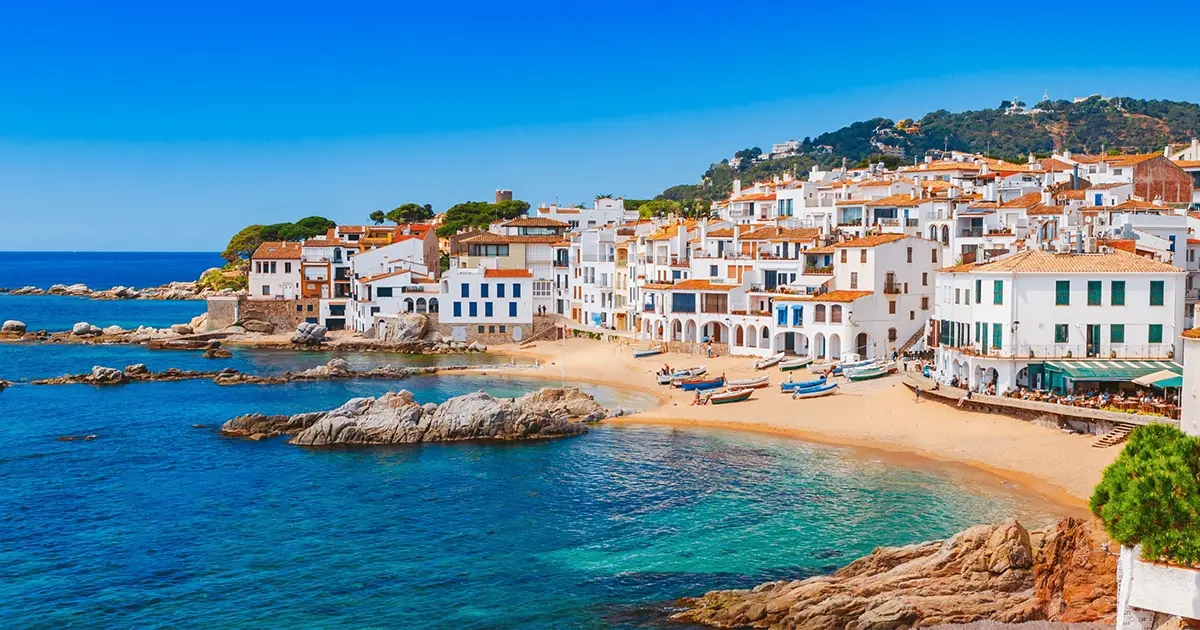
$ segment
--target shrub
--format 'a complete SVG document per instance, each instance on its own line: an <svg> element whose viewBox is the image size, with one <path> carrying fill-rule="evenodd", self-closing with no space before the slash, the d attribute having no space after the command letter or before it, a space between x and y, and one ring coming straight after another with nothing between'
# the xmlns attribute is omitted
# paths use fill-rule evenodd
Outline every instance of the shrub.
<svg viewBox="0 0 1200 630"><path fill-rule="evenodd" d="M1168 424L1153 424L1134 429L1124 450L1105 471L1090 500L1091 511L1102 521L1108 534L1123 546L1141 545L1143 558L1150 561L1165 560L1179 564L1200 565L1200 438L1190 436Z"/></svg>

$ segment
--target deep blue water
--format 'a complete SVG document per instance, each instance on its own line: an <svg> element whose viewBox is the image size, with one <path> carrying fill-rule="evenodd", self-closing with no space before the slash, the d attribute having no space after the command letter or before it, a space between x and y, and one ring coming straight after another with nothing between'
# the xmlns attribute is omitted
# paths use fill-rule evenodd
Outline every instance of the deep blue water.
<svg viewBox="0 0 1200 630"><path fill-rule="evenodd" d="M427 402L478 389L510 397L544 384L536 379L452 376L413 378L400 383L349 382L223 387L203 381L134 384L118 387L16 385L0 393L0 610L1 627L444 628L659 628L670 600L704 591L832 570L880 544L899 544L940 537L973 523L997 520L1019 508L1013 497L974 492L957 479L861 459L849 450L739 433L647 427L600 427L581 437L540 443L426 445L384 449L319 451L299 449L279 440L252 442L223 438L206 428L246 411L285 412L331 408L352 397L406 386ZM0 345L0 377L19 380L144 361L156 369L212 365L196 355L120 347ZM311 366L328 358L325 354L239 353L229 364L264 371ZM606 387L591 387L606 403L647 404ZM95 434L95 441L60 442L57 436ZM363 362L395 360L371 354Z"/></svg>
<svg viewBox="0 0 1200 630"><path fill-rule="evenodd" d="M114 286L151 287L174 281L194 281L208 268L222 266L224 262L217 253L173 252L0 252L0 287L12 289L32 285L44 289L54 284L85 284L94 289L107 289ZM76 322L86 322L102 327L114 325L130 328L142 325L161 327L187 322L207 309L204 301L175 301L171 302L130 300L109 302L59 296L13 296L0 294L0 321L14 319L25 322L31 330L68 331Z"/></svg>
<svg viewBox="0 0 1200 630"><path fill-rule="evenodd" d="M225 262L218 253L200 252L20 252L0 251L0 286L12 289L27 286L34 286L45 289L54 284L68 284L83 283L94 289L106 289L116 286L131 286L137 288L156 286L174 281L194 281L209 267L221 267Z"/></svg>

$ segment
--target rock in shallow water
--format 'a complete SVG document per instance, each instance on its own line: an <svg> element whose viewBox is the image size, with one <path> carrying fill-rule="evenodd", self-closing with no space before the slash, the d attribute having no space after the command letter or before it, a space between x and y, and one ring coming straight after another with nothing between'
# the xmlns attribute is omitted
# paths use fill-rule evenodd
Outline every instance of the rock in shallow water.
<svg viewBox="0 0 1200 630"><path fill-rule="evenodd" d="M27 327L24 322L17 320L6 320L0 328L0 332L9 333L24 333Z"/></svg>
<svg viewBox="0 0 1200 630"><path fill-rule="evenodd" d="M292 435L290 443L305 446L380 445L472 440L529 440L578 435L588 431L579 421L606 417L609 413L589 395L573 388L544 388L516 399L498 399L482 391L452 398L440 405L415 403L411 392L404 390L377 398L354 398L335 410L297 414L293 416L249 414L229 420L221 428L223 434L242 437Z"/></svg>

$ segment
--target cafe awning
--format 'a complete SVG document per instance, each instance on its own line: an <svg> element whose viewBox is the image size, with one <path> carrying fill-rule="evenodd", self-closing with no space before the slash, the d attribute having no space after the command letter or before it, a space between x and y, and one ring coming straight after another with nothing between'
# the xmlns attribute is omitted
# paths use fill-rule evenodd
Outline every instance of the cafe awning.
<svg viewBox="0 0 1200 630"><path fill-rule="evenodd" d="M1133 382L1138 385L1155 387L1160 389L1171 388L1178 388L1182 387L1183 381L1182 375L1172 370L1162 370L1134 379Z"/></svg>
<svg viewBox="0 0 1200 630"><path fill-rule="evenodd" d="M1049 361L1045 363L1046 369L1060 372L1066 377L1074 381L1103 382L1133 382L1139 378L1159 372L1169 371L1176 375L1182 373L1182 367L1169 361L1096 360L1075 360L1073 361Z"/></svg>

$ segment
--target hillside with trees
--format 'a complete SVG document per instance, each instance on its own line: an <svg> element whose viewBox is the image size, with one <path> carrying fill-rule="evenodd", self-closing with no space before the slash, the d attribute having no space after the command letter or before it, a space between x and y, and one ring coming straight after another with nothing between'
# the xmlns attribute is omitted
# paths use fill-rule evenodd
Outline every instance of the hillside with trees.
<svg viewBox="0 0 1200 630"><path fill-rule="evenodd" d="M666 189L657 199L681 202L724 199L731 193L733 180L759 181L787 173L800 176L813 167L860 166L881 160L891 169L947 150L978 153L1023 164L1029 154L1043 157L1055 151L1069 150L1080 153L1161 151L1168 144L1183 143L1200 134L1200 105L1186 102L1092 96L1080 101L1044 101L1030 107L1021 102L1002 101L996 108L954 113L940 109L915 120L879 118L856 122L839 129L803 139L797 155L776 159L764 159L762 148L754 147L734 152L736 168L728 158L710 166L697 184L683 184Z"/></svg>

